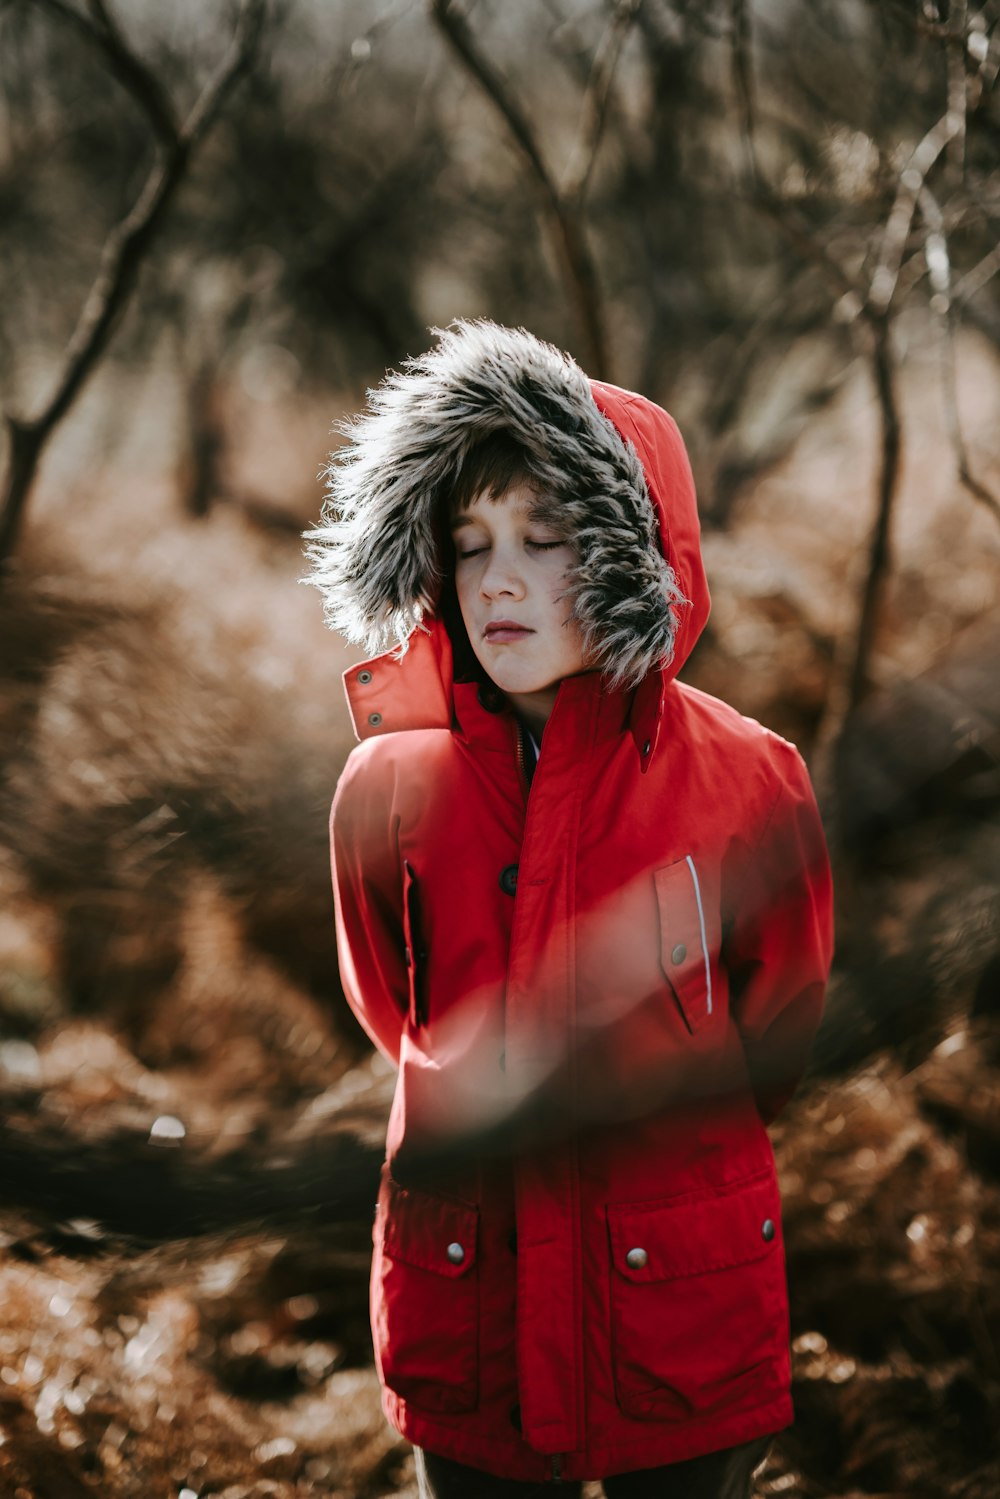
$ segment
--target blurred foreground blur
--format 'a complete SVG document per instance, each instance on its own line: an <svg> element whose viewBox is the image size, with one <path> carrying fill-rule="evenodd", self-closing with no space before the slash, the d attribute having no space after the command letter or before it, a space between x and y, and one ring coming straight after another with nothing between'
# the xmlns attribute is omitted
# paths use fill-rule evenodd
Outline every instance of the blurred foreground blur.
<svg viewBox="0 0 1000 1499"><path fill-rule="evenodd" d="M995 1499L1000 1489L1000 482L994 82L1000 63L997 8L865 3L463 5L473 44L498 67L491 93L455 49L454 6L357 1L272 4L263 47L206 136L136 280L114 344L46 439L0 600L0 1499L209 1499L416 1496L411 1454L381 1417L366 1314L371 1215L393 1075L370 1051L338 988L327 844L328 806L352 740L339 674L356 656L323 628L318 597L297 584L333 419L358 407L385 366L426 345L429 323L482 312L553 338L674 411L694 452L714 610L685 678L796 740L816 774L836 865L838 957L810 1077L772 1129L785 1201L797 1415L758 1477L758 1494L801 1499ZM208 6L104 5L161 87L123 71L54 4L0 5L0 391L6 416L2 469L57 386L112 229L137 199L151 160L225 50L230 18ZM545 154L573 167L545 200L514 125L522 96ZM845 660L859 645L860 678L844 712ZM559 257L567 239L586 253L574 282ZM878 515L891 522L884 559L871 544Z"/></svg>
<svg viewBox="0 0 1000 1499"><path fill-rule="evenodd" d="M109 474L100 505L83 515L51 492L1 604L3 726L0 1086L5 1120L0 1140L8 1202L1 1215L3 1484L28 1494L413 1494L410 1455L381 1419L366 1323L370 1212L393 1076L358 1032L336 985L325 815L350 738L338 675L349 656L322 627L309 591L296 588L298 548L221 509L203 527L172 515L165 493ZM812 1077L773 1129L785 1196L795 1343L797 1425L779 1441L760 1484L762 1494L993 1494L998 1474L993 1421L1000 1389L1000 999L997 981L997 777L981 728L997 734L996 631L970 622L906 694L877 694L853 728L846 758L850 843L840 854L838 959ZM848 393L746 503L734 528L705 539L716 602L711 633L689 677L808 745L827 669L820 621L844 558L843 425L858 421ZM924 500L900 590L925 589L930 610L953 610L955 578L969 588L992 544L985 521L952 500L936 500L929 435ZM887 644L903 656L911 647L902 623ZM953 543L938 556L935 537L948 527ZM816 627L798 623L814 600Z"/></svg>

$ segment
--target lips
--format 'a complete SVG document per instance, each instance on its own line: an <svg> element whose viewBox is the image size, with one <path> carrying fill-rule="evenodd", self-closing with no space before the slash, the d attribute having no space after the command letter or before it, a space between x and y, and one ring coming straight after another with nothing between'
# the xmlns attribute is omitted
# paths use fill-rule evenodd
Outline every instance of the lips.
<svg viewBox="0 0 1000 1499"><path fill-rule="evenodd" d="M534 631L511 620L489 621L484 630L484 638L491 643L498 643L523 639Z"/></svg>

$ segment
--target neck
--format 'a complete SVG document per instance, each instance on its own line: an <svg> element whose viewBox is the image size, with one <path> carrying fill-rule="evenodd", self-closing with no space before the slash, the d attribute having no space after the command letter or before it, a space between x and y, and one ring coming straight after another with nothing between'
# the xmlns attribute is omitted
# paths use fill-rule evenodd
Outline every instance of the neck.
<svg viewBox="0 0 1000 1499"><path fill-rule="evenodd" d="M540 740L546 724L554 706L559 684L558 682L534 692L522 693L507 692L506 696L516 714L526 725L536 740Z"/></svg>

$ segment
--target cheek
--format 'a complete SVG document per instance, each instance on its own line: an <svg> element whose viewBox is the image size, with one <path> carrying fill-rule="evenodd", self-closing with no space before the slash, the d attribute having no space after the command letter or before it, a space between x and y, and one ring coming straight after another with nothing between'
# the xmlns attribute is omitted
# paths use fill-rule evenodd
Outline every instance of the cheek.
<svg viewBox="0 0 1000 1499"><path fill-rule="evenodd" d="M455 589L460 611L464 620L468 621L468 613L471 601L475 591L469 575L469 568L456 569L455 577Z"/></svg>
<svg viewBox="0 0 1000 1499"><path fill-rule="evenodd" d="M568 575L563 571L557 577L549 579L549 589L552 614L558 618L561 625L566 621L566 632L577 629L573 617L573 601L568 592Z"/></svg>

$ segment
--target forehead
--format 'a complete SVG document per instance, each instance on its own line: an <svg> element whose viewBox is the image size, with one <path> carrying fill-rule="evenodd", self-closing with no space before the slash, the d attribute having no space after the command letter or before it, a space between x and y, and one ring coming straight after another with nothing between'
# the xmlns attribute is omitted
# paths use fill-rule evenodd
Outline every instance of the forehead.
<svg viewBox="0 0 1000 1499"><path fill-rule="evenodd" d="M452 531L489 519L490 515L497 516L498 512L512 521L529 521L538 500L537 494L527 485L512 487L498 496L492 496L487 488L470 501L467 508L451 517L451 527Z"/></svg>

